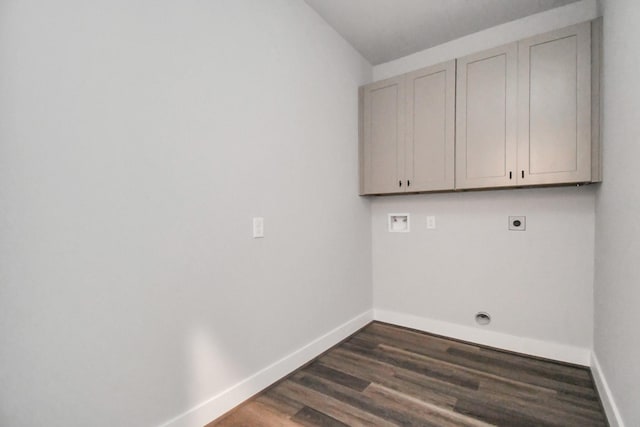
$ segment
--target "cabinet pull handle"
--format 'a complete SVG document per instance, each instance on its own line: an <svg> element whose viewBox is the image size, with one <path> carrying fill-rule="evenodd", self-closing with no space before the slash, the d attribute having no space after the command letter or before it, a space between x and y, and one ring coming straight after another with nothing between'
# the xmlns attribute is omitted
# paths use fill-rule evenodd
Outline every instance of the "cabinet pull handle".
<svg viewBox="0 0 640 427"><path fill-rule="evenodd" d="M402 187L402 182L400 179L399 183L399 187Z"/></svg>
<svg viewBox="0 0 640 427"><path fill-rule="evenodd" d="M524 170L522 170L521 173L521 177L524 178L525 177L524 174Z"/></svg>
<svg viewBox="0 0 640 427"><path fill-rule="evenodd" d="M410 180L408 180L407 183L407 187L411 186L410 185Z"/></svg>
<svg viewBox="0 0 640 427"><path fill-rule="evenodd" d="M512 177L512 171L510 171L509 174L509 178L511 181Z"/></svg>

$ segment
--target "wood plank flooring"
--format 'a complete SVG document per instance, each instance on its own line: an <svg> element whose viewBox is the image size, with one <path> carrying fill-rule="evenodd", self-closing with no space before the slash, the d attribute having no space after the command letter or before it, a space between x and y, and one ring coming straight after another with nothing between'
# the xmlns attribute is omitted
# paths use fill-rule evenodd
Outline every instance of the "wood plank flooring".
<svg viewBox="0 0 640 427"><path fill-rule="evenodd" d="M247 426L469 426L608 426L589 369L533 358L461 342L379 322L373 322L318 358L206 427Z"/></svg>

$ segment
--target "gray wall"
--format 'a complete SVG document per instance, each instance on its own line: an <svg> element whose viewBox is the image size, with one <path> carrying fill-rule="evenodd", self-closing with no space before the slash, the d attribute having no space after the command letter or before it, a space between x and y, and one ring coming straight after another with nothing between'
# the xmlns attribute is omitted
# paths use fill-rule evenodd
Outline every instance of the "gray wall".
<svg viewBox="0 0 640 427"><path fill-rule="evenodd" d="M460 338L485 340L481 334L487 331L509 334L516 337L572 346L582 350L579 358L567 355L567 360L588 364L588 352L592 345L593 317L593 275L595 186L579 188L572 187L549 189L492 191L374 198L372 205L374 308L473 328L476 311L488 311L493 317L492 324L481 330L469 330ZM473 53L530 36L595 18L597 13L596 1L582 1L488 29L400 59L373 67L373 75L376 80ZM387 233L387 213L412 213L412 232L406 235ZM508 232L508 215L527 215L527 232ZM426 215L436 215L437 230L426 230ZM552 344L547 357L563 358L565 350L557 351Z"/></svg>
<svg viewBox="0 0 640 427"><path fill-rule="evenodd" d="M310 9L296 0L140 1L89 2L76 0L22 2L0 0L0 421L0 425L154 425L164 421L235 384L372 306L371 285L374 281L376 307L463 325L479 307L494 313L493 327L500 332L588 347L591 342L592 284L590 275L595 267L595 352L626 425L639 425L640 344L636 338L640 304L640 228L635 220L640 207L640 186L634 183L640 89L637 83L640 7L635 0L604 0L604 181L602 186L375 198L372 203L357 196L357 86L371 80L372 68ZM585 1L516 21L374 68L375 80L593 17L595 1ZM387 212L412 212L413 233L391 235L384 231ZM506 232L506 215L528 215L528 232L521 234ZM266 239L251 240L252 216L265 217ZM426 230L425 215L436 215L437 230ZM471 262L460 267L463 254Z"/></svg>
<svg viewBox="0 0 640 427"><path fill-rule="evenodd" d="M627 426L640 426L640 363L640 341L638 327L640 319L640 224L637 219L640 214L640 185L636 177L640 152L640 83L637 76L640 65L640 52L637 45L640 40L640 3L635 0L606 0L602 2L604 19L603 73L604 85L604 114L603 121L604 179L596 199L595 314L595 353L604 373L622 418Z"/></svg>
<svg viewBox="0 0 640 427"><path fill-rule="evenodd" d="M476 328L478 333L490 331L588 349L592 347L593 289L594 187L571 188L492 191L395 197L376 200L372 208L373 224L374 305L376 309L406 314ZM388 233L387 213L411 213L411 233ZM508 215L526 215L526 232L508 231ZM483 328L477 328L474 317L478 311L487 311L492 317L491 324ZM427 229L426 216L436 216L436 229ZM482 341L482 335L471 335L463 338Z"/></svg>
<svg viewBox="0 0 640 427"><path fill-rule="evenodd" d="M371 79L371 67L303 2L295 0L137 1L0 1L0 426L141 426L161 423L236 383L371 307L370 214L368 200L357 197L357 86ZM266 239L251 239L251 217L264 216Z"/></svg>

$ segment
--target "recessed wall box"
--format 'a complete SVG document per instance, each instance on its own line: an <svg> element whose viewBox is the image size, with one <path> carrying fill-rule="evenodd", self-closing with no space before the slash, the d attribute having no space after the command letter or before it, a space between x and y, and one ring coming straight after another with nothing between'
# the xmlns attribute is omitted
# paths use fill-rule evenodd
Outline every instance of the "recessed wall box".
<svg viewBox="0 0 640 427"><path fill-rule="evenodd" d="M526 229L526 217L524 216L509 216L509 230L514 231L525 231Z"/></svg>
<svg viewBox="0 0 640 427"><path fill-rule="evenodd" d="M388 228L389 232L410 232L410 218L409 214L388 214Z"/></svg>

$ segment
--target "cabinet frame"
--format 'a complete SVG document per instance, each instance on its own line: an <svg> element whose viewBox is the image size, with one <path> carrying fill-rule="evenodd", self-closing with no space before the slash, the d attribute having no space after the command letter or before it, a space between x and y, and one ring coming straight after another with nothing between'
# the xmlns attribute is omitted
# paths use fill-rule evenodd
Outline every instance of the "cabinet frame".
<svg viewBox="0 0 640 427"><path fill-rule="evenodd" d="M516 183L516 171L517 153L516 149L517 133L517 42L505 45L480 52L458 59L456 85L456 176L455 189L488 188L510 186ZM491 114L491 111L481 110L477 111L469 109L468 94L469 85L468 76L469 66L496 58L504 56L505 67L503 76L504 80L504 120L502 124L504 131L504 152L502 169L497 175L489 176L469 176L469 152L468 123L470 116Z"/></svg>
<svg viewBox="0 0 640 427"><path fill-rule="evenodd" d="M518 185L538 185L578 183L591 181L592 155L591 117L592 101L591 91L592 87L591 66L591 23L586 22L522 40L518 44L518 78L519 82L518 105ZM571 107L575 109L575 153L570 154L575 158L575 168L571 170L552 170L535 172L532 166L534 161L531 157L532 148L531 143L531 92L533 83L531 59L533 48L543 47L552 43L560 43L566 41L575 43L575 102L571 102ZM556 151L552 159L545 159L548 165L561 157ZM549 93L549 103L553 105L553 94ZM542 80L542 88L547 83Z"/></svg>
<svg viewBox="0 0 640 427"><path fill-rule="evenodd" d="M360 115L360 194L365 195L454 190L455 170L455 59L361 87L359 91ZM381 115L380 119L395 126L394 142L376 140L373 97L379 91L394 87L396 92L395 110L396 117ZM416 81L434 76L441 77L443 82L440 95L443 101L439 107L437 117L419 117L421 122L417 124L416 114L425 113L417 108ZM441 126L442 134L432 140L419 139L416 130L418 124L432 131ZM439 166L443 171L440 176L423 173L429 161L442 162ZM385 150L389 153L393 151L385 163L376 160L376 150ZM425 151L442 151L440 160L431 157L424 159ZM417 151L420 147L423 158L418 158ZM432 118L435 123L426 123ZM380 181L380 175L384 175L384 180Z"/></svg>
<svg viewBox="0 0 640 427"><path fill-rule="evenodd" d="M404 76L398 76L368 85L362 88L362 140L361 138L363 160L361 170L361 194L390 194L402 191L402 180L404 176L405 102L405 89ZM394 87L396 92L395 111L396 111L394 137L394 141L383 141L382 145L374 145L375 136L372 128L375 123L373 116L373 98L377 92ZM382 165L380 160L376 158L374 150L385 149L396 154L390 156ZM377 180L381 168L385 168L384 173L392 176L387 180Z"/></svg>
<svg viewBox="0 0 640 427"><path fill-rule="evenodd" d="M360 195L374 195L516 187L552 186L602 182L600 134L601 111L600 98L602 18L599 18L525 39L363 86L359 90L359 131ZM377 105L378 128L372 130L372 93L394 86L395 96L383 95ZM388 116L385 110L385 102L395 108ZM434 106L424 103L427 98L434 99ZM371 140L377 131L379 141ZM442 102L442 85L446 93Z"/></svg>

